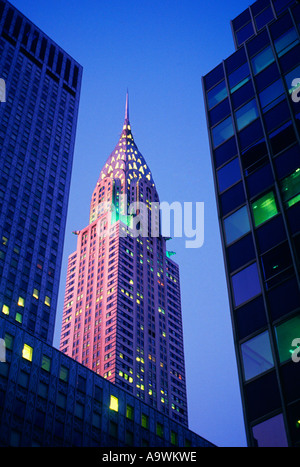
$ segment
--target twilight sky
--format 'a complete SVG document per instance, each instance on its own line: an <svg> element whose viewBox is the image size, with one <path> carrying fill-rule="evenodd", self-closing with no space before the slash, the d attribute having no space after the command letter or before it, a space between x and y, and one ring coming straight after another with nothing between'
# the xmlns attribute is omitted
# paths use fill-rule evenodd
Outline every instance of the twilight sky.
<svg viewBox="0 0 300 467"><path fill-rule="evenodd" d="M186 238L175 238L168 243L168 249L178 252L173 259L180 265L187 390L189 413L189 428L219 446L245 446L246 442L223 261L214 190L201 82L201 78L235 50L229 22L253 2L230 0L226 2L218 0L110 0L10 0L14 5L80 63L84 68L64 251L54 346L58 348L59 343L68 255L76 250L76 238L71 231L83 229L88 223L90 199L102 167L118 141L124 118L126 91L128 87L130 102L130 119L135 142L150 167L161 201L198 202L205 202L205 244L200 249L186 249Z"/></svg>

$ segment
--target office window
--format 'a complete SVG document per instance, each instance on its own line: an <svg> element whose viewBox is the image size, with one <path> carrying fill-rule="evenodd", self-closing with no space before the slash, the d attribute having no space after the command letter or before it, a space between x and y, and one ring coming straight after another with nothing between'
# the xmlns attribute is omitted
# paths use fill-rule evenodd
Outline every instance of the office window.
<svg viewBox="0 0 300 467"><path fill-rule="evenodd" d="M256 376L261 374L274 366L274 363L270 344L270 340L268 330L251 339L241 345L242 360L243 360L244 377L246 381Z"/></svg>
<svg viewBox="0 0 300 467"><path fill-rule="evenodd" d="M288 447L288 444L285 429L284 422L282 414L280 414L275 416L256 425L252 428L253 436L256 442L257 447Z"/></svg>
<svg viewBox="0 0 300 467"><path fill-rule="evenodd" d="M287 242L286 242L274 248L269 251L263 255L261 259L263 268L263 272L265 280L267 280L274 276L279 274L292 266L292 260L289 246Z"/></svg>
<svg viewBox="0 0 300 467"><path fill-rule="evenodd" d="M61 381L67 382L68 380L68 376L69 372L68 368L67 368L62 365L61 365L60 369L60 373L59 377Z"/></svg>
<svg viewBox="0 0 300 467"><path fill-rule="evenodd" d="M292 344L294 340L300 338L300 316L297 316L275 327L277 345L279 357L281 363L292 359L292 354L296 349L296 345Z"/></svg>
<svg viewBox="0 0 300 467"><path fill-rule="evenodd" d="M250 231L250 225L248 213L246 205L225 219L224 220L224 227L225 233L226 243L229 244L241 237Z"/></svg>
<svg viewBox="0 0 300 467"><path fill-rule="evenodd" d="M23 307L24 307L25 303L25 302L24 298L20 297L19 296L18 302L18 306Z"/></svg>
<svg viewBox="0 0 300 467"><path fill-rule="evenodd" d="M208 105L209 109L210 109L227 97L227 91L225 81L223 81L209 91L207 93L207 97Z"/></svg>
<svg viewBox="0 0 300 467"><path fill-rule="evenodd" d="M264 112L266 112L269 110L282 100L285 96L285 92L282 81L283 80L279 79L273 83L265 89L259 94L259 98L261 106Z"/></svg>
<svg viewBox="0 0 300 467"><path fill-rule="evenodd" d="M2 307L2 313L6 315L9 315L9 308L8 306L4 304Z"/></svg>
<svg viewBox="0 0 300 467"><path fill-rule="evenodd" d="M236 274L232 276L232 286L235 306L238 306L253 298L261 292L261 287L259 278L258 273L257 264L253 262L253 264L242 270Z"/></svg>
<svg viewBox="0 0 300 467"><path fill-rule="evenodd" d="M25 343L22 352L22 357L27 360L30 361L32 361L33 352L33 348L30 346L26 344Z"/></svg>
<svg viewBox="0 0 300 467"><path fill-rule="evenodd" d="M283 199L286 205L286 206L290 207L300 201L300 168L297 168L292 174L285 178L281 181L281 188Z"/></svg>
<svg viewBox="0 0 300 467"><path fill-rule="evenodd" d="M44 355L42 357L42 362L41 366L45 371L50 372L51 364L51 360L48 356Z"/></svg>
<svg viewBox="0 0 300 467"><path fill-rule="evenodd" d="M127 403L126 410L126 418L130 419L131 420L135 419L134 418L134 407L128 404Z"/></svg>
<svg viewBox="0 0 300 467"><path fill-rule="evenodd" d="M227 214L241 206L245 203L245 194L242 182L239 182L229 189L223 193L220 197L220 202L222 210L223 216L227 215Z"/></svg>
<svg viewBox="0 0 300 467"><path fill-rule="evenodd" d="M141 416L141 426L146 429L149 429L149 418L146 414L142 413Z"/></svg>
<svg viewBox="0 0 300 467"><path fill-rule="evenodd" d="M110 410L117 412L118 412L119 406L118 398L112 395L110 397L110 407L109 405Z"/></svg>
<svg viewBox="0 0 300 467"><path fill-rule="evenodd" d="M159 422L157 422L156 427L156 432L157 436L162 437L163 437L163 424Z"/></svg>
<svg viewBox="0 0 300 467"><path fill-rule="evenodd" d="M250 71L248 63L246 62L236 70L230 74L228 75L228 79L231 93L235 92L237 90L250 80Z"/></svg>
<svg viewBox="0 0 300 467"><path fill-rule="evenodd" d="M272 10L270 6L267 8L255 17L255 21L257 30L261 29L263 27L274 18L274 15Z"/></svg>
<svg viewBox="0 0 300 467"><path fill-rule="evenodd" d="M252 209L254 218L254 222L256 227L267 221L273 217L278 213L274 192L271 191L252 203Z"/></svg>
<svg viewBox="0 0 300 467"><path fill-rule="evenodd" d="M273 63L275 59L270 46L269 46L252 58L252 65L254 74L257 74L266 68L272 63Z"/></svg>
<svg viewBox="0 0 300 467"><path fill-rule="evenodd" d="M214 147L216 147L231 137L234 133L231 115L215 127L212 130L212 135L213 139Z"/></svg>
<svg viewBox="0 0 300 467"><path fill-rule="evenodd" d="M245 105L235 112L237 125L238 130L241 130L253 121L258 117L258 111L255 99L253 99Z"/></svg>
<svg viewBox="0 0 300 467"><path fill-rule="evenodd" d="M177 433L171 430L171 444L173 445L177 445L178 443L178 437Z"/></svg>
<svg viewBox="0 0 300 467"><path fill-rule="evenodd" d="M280 57L286 53L292 48L299 42L298 36L296 30L293 28L291 28L278 38L274 41L275 48L278 55Z"/></svg>
<svg viewBox="0 0 300 467"><path fill-rule="evenodd" d="M238 31L236 31L236 36L238 45L240 45L248 39L254 34L254 29L252 23L252 21L244 26Z"/></svg>
<svg viewBox="0 0 300 467"><path fill-rule="evenodd" d="M220 192L222 192L241 179L241 176L239 160L240 159L236 158L235 159L223 167L217 172L219 188Z"/></svg>

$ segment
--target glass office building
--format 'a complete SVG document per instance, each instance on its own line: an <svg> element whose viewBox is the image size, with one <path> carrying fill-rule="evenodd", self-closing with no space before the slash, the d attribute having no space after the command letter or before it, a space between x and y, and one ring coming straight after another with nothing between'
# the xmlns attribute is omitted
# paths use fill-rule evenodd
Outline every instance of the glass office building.
<svg viewBox="0 0 300 467"><path fill-rule="evenodd" d="M82 70L79 64L7 1L0 1L0 207L0 314L52 344L64 237L80 91Z"/></svg>
<svg viewBox="0 0 300 467"><path fill-rule="evenodd" d="M300 3L293 0L259 0L234 19L231 24L236 51L203 78L203 86L220 229L224 255L235 346L247 436L249 446L300 446L300 364L298 360L297 346L300 341L300 82Z"/></svg>

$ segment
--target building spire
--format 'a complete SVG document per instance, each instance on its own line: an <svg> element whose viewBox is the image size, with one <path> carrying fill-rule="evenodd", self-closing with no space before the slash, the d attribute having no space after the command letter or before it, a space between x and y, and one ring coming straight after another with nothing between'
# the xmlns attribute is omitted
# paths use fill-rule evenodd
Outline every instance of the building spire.
<svg viewBox="0 0 300 467"><path fill-rule="evenodd" d="M127 88L126 99L125 114L125 120L128 124L129 122L129 97L128 90Z"/></svg>

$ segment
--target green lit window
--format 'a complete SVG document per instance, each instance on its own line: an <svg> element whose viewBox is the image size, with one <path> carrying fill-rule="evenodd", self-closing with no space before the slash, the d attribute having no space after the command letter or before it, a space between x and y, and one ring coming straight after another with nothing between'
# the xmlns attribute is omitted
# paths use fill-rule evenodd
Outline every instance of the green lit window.
<svg viewBox="0 0 300 467"><path fill-rule="evenodd" d="M172 431L171 432L171 444L173 445L177 445L178 443L178 437L176 432Z"/></svg>
<svg viewBox="0 0 300 467"><path fill-rule="evenodd" d="M227 97L227 91L225 81L223 81L220 83L207 93L208 106L209 108L210 109L223 100Z"/></svg>
<svg viewBox="0 0 300 467"><path fill-rule="evenodd" d="M257 227L270 219L275 216L278 212L274 192L270 192L252 203L252 207L255 225Z"/></svg>
<svg viewBox="0 0 300 467"><path fill-rule="evenodd" d="M300 351L297 351L295 345L294 347L292 343L295 338L300 338L300 316L297 316L279 325L275 328L277 344L280 362L284 362L288 360L291 360L293 352L296 350L298 357Z"/></svg>
<svg viewBox="0 0 300 467"><path fill-rule="evenodd" d="M2 313L6 315L9 315L9 308L8 306L4 304L2 307Z"/></svg>
<svg viewBox="0 0 300 467"><path fill-rule="evenodd" d="M148 429L149 427L149 418L146 414L142 413L141 418L141 423L142 427Z"/></svg>
<svg viewBox="0 0 300 467"><path fill-rule="evenodd" d="M110 407L109 405L110 410L117 412L118 412L119 406L118 402L118 398L112 395L111 394L110 401Z"/></svg>
<svg viewBox="0 0 300 467"><path fill-rule="evenodd" d="M231 115L212 129L212 135L214 146L215 147L216 147L231 137L234 133Z"/></svg>
<svg viewBox="0 0 300 467"><path fill-rule="evenodd" d="M266 371L274 366L274 363L270 344L270 340L268 330L251 339L241 345L241 349L243 361L244 374L245 380L247 380L260 374Z"/></svg>
<svg viewBox="0 0 300 467"><path fill-rule="evenodd" d="M236 112L236 118L237 126L238 130L241 130L253 121L258 117L258 111L255 99L253 99L245 105L238 110Z"/></svg>
<svg viewBox="0 0 300 467"><path fill-rule="evenodd" d="M17 312L15 318L15 319L18 323L22 324L23 316L21 313Z"/></svg>
<svg viewBox="0 0 300 467"><path fill-rule="evenodd" d="M134 418L134 409L131 405L127 404L126 411L126 418L127 418L131 420L135 419Z"/></svg>
<svg viewBox="0 0 300 467"><path fill-rule="evenodd" d="M292 48L299 42L298 36L296 30L292 27L291 29L285 32L284 34L274 41L276 51L279 57L280 57L286 53Z"/></svg>
<svg viewBox="0 0 300 467"><path fill-rule="evenodd" d="M13 336L8 333L5 333L4 339L5 341L5 345L6 349L12 350L13 346L13 340L14 340Z"/></svg>
<svg viewBox="0 0 300 467"><path fill-rule="evenodd" d="M51 363L51 359L48 356L44 355L43 355L42 359L42 363L41 367L46 371L50 372Z"/></svg>
<svg viewBox="0 0 300 467"><path fill-rule="evenodd" d="M284 202L285 202L288 207L290 207L300 201L300 169L299 167L296 171L289 176L282 180L281 184L281 188Z"/></svg>
<svg viewBox="0 0 300 467"><path fill-rule="evenodd" d="M156 432L157 436L162 437L163 437L163 425L159 422L157 422L156 427Z"/></svg>
<svg viewBox="0 0 300 467"><path fill-rule="evenodd" d="M67 382L68 380L68 376L69 372L68 368L67 368L62 365L61 365L60 369L60 373L59 377L61 381Z"/></svg>
<svg viewBox="0 0 300 467"><path fill-rule="evenodd" d="M25 343L22 352L22 357L27 360L30 361L32 361L33 349L32 347L26 344Z"/></svg>
<svg viewBox="0 0 300 467"><path fill-rule="evenodd" d="M255 56L252 60L252 65L254 73L255 74L259 73L261 71L274 62L275 59L270 46L269 46Z"/></svg>

